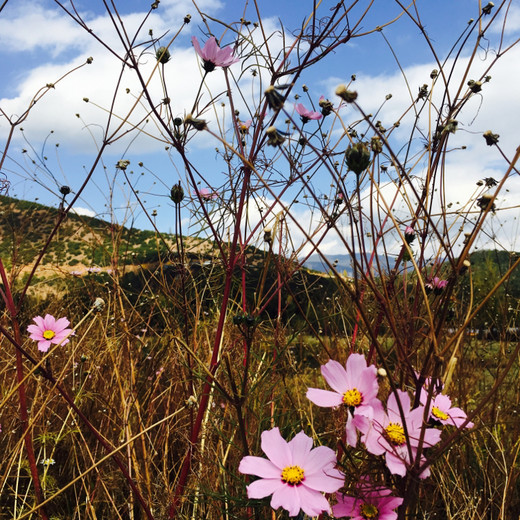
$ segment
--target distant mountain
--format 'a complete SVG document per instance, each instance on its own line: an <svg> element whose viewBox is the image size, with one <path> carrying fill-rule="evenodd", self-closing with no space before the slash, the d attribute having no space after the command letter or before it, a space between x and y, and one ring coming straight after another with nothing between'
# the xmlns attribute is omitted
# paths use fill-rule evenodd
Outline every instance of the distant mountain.
<svg viewBox="0 0 520 520"><path fill-rule="evenodd" d="M353 276L353 260L351 255L339 254L341 255L327 255L327 258L330 263L334 265L335 271L339 273L345 273L349 276ZM305 267L312 270L322 272L327 274L330 270L329 266L324 262L321 256L317 254L312 254L304 264ZM386 266L386 258L382 256L379 256L379 261L382 266ZM359 263L362 256L358 254L356 257ZM392 268L394 262L392 257L390 267Z"/></svg>

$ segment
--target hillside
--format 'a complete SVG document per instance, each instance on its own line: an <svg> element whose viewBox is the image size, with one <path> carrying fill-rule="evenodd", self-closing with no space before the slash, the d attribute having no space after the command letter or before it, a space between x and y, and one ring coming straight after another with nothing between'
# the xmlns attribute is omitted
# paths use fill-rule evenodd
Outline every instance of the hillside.
<svg viewBox="0 0 520 520"><path fill-rule="evenodd" d="M155 232L132 229L109 223L100 219L69 213L49 247L42 261L43 270L61 270L68 273L91 269L95 270L108 268L116 257L121 265L134 266L156 262L160 259L167 262L176 251L175 236L162 233L160 240ZM15 265L23 270L33 265L59 217L58 209L31 202L0 196L0 256L7 267ZM212 248L207 241L195 238L184 238L184 246L188 257L204 255Z"/></svg>

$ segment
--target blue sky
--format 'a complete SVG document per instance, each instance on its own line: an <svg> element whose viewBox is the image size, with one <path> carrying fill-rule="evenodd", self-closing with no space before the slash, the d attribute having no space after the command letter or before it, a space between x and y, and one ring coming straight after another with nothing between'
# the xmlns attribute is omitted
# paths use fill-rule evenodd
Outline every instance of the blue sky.
<svg viewBox="0 0 520 520"><path fill-rule="evenodd" d="M78 190L92 162L115 87L119 68L117 60L50 0L10 0L0 14L0 62L2 69L0 88L0 106L7 116L22 113L36 92L91 56L94 61L64 79L37 104L23 125L23 132L17 129L3 171L12 184L9 195L52 205L59 204L58 190L63 183ZM373 30L399 15L401 9L393 0L375 0L370 13L357 28L356 34L373 31L364 38L355 38L303 75L290 98L295 103L294 94L303 94L301 85L306 84L314 104L322 94L333 100L335 87L355 74L360 104L367 113L376 111L390 92L393 97L379 114L386 125L391 124L410 102L399 66L404 70L414 95L421 84L429 82L429 72L436 67L432 54L416 26L404 14L381 33ZM119 222L150 229L149 223L114 164L123 157L131 161L132 181L148 211L157 210L156 224L163 232L171 229L172 205L168 198L170 186L184 178L183 168L177 157L165 149L165 144L142 136L132 136L110 146L93 179L76 205L109 220L111 212ZM482 132L491 128L501 135L501 143L510 155L518 145L515 135L520 102L515 85L520 79L520 53L515 48L504 56L483 97L469 104L463 128L453 141L475 153L452 157L449 163L453 169L453 182L447 188L448 200L471 195L476 181L484 176L501 176L498 154L482 145ZM197 57L189 40L193 34L203 39L203 24L189 0L164 0L143 27L142 40L146 39L149 28L157 36L164 33L163 44L177 30L184 15L190 12L193 21L174 43L167 73L175 111L180 116L189 111L201 78ZM417 5L427 33L443 61L470 19L478 16L478 0L417 0ZM313 1L282 1L262 0L261 13L266 29L276 31L282 23L289 39L309 14ZM114 30L100 0L81 0L74 4L93 30L120 50ZM258 18L251 1L244 15L242 1L202 0L196 4L210 16L232 23L243 17L254 22ZM209 184L218 189L220 184L214 140L204 137L190 143L190 150ZM133 28L147 11L150 1L126 0L115 3L128 26ZM135 79L128 72L123 79L116 102L116 112L123 114L130 104L136 87ZM489 48L480 51L476 61L476 70L484 70L498 44L499 33L489 32ZM520 36L520 9L513 5L505 35L506 41L513 41ZM512 213L498 224L516 236L516 214ZM207 79L213 89L222 89L224 76L218 69ZM4 146L9 128L5 119L0 116L0 144ZM324 18L337 2L323 0L319 11ZM355 6L350 17L353 22L368 3L364 1ZM225 32L222 26L208 19L212 32L219 37ZM508 204L520 190L518 183L513 179ZM405 128L396 133L396 147L406 140ZM232 43L233 35L229 31L224 37L224 43ZM281 40L274 38L274 46L281 46ZM463 50L460 62L468 58Z"/></svg>

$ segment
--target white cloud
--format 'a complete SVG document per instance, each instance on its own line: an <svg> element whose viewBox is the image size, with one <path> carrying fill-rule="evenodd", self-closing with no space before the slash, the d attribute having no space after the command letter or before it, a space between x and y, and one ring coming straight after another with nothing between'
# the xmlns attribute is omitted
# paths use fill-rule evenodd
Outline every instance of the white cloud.
<svg viewBox="0 0 520 520"><path fill-rule="evenodd" d="M74 213L78 215L81 215L91 217L95 217L96 213L92 210L88 208L77 206L79 207L74 207L70 210Z"/></svg>

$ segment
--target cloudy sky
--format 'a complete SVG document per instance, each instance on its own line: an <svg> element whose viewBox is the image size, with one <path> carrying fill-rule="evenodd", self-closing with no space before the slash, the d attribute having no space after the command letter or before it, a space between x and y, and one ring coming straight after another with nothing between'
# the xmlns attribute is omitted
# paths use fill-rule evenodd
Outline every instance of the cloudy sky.
<svg viewBox="0 0 520 520"><path fill-rule="evenodd" d="M181 161L168 147L153 121L143 122L147 113L139 101L139 85L133 70L121 71L122 46L110 17L99 0L77 0L73 4L90 32L79 26L57 3L50 0L9 0L0 13L0 63L3 71L0 86L0 145L3 150L9 137L10 121L16 121L36 101L27 117L16 127L1 171L10 182L9 196L57 206L60 200L59 187L66 184L77 193L90 170L109 120L112 131L129 115L132 123L142 122L139 129L122 136L108 147L92 178L76 205L76 210L142 228L152 227L116 163L123 158L130 161L127 174L143 205L162 231L172 230L173 206L168 197L172 185L186 179ZM468 63L472 60L472 78L480 77L495 60L497 49L507 50L490 71L491 80L464 108L446 165L445 204L463 204L475 196L476 181L485 177L502 178L505 162L496 149L486 146L481 134L487 130L500 134L500 147L510 159L518 145L520 47L508 47L520 37L520 7L513 1L504 27L502 13L472 59L472 35L454 63L452 50L472 19L478 18L478 0L417 0L422 22L439 60L455 78L462 78ZM355 75L359 104L365 113L376 113L385 126L391 126L412 103L421 85L431 82L429 73L438 66L430 47L412 22L393 0L374 0L370 13L355 28L354 34L367 36L354 38L303 75L289 98L292 108L297 93L303 96L302 84L308 86L308 99L316 104L321 94L335 101L334 89ZM167 45L181 27L186 13L193 17L171 45L171 60L164 68L164 78L174 117L189 113L201 82L201 67L190 41L193 34L204 40L207 27L225 44L234 44L234 34L224 28L242 18L255 23L260 18L252 3L235 0L198 0L197 5L206 16L206 26L190 0L162 0L143 25L151 0L115 1L128 34L138 33L137 42L149 42L149 32L162 39L155 45ZM260 14L265 32L274 35L270 41L273 52L286 48L311 11L312 0L261 1ZM520 183L513 175L496 203L500 210L489 224L488 233L499 235L506 248L517 248L517 208L520 192ZM222 186L216 151L220 143L207 134L191 141L188 148L202 175L199 186ZM247 101L259 88L251 74L239 76L243 97L237 97L237 106L244 115ZM139 47L141 71L147 78L156 64L153 48ZM412 113L391 136L397 150L408 141ZM224 74L219 69L207 76L207 86L214 95L225 90ZM313 221L310 209L295 205L292 210L300 223ZM156 73L149 85L150 91L159 101L164 94ZM353 26L369 2L359 2L348 16ZM335 2L322 0L318 15L325 20ZM207 117L209 126L226 123L216 110ZM333 252L339 243L332 237L322 246ZM243 69L244 61L230 68L237 78ZM251 37L258 43L261 35L257 29ZM318 186L325 193L330 193L329 185ZM393 188L387 185L385 193L391 198ZM185 218L193 225L197 217ZM420 177L420 167L413 173Z"/></svg>

